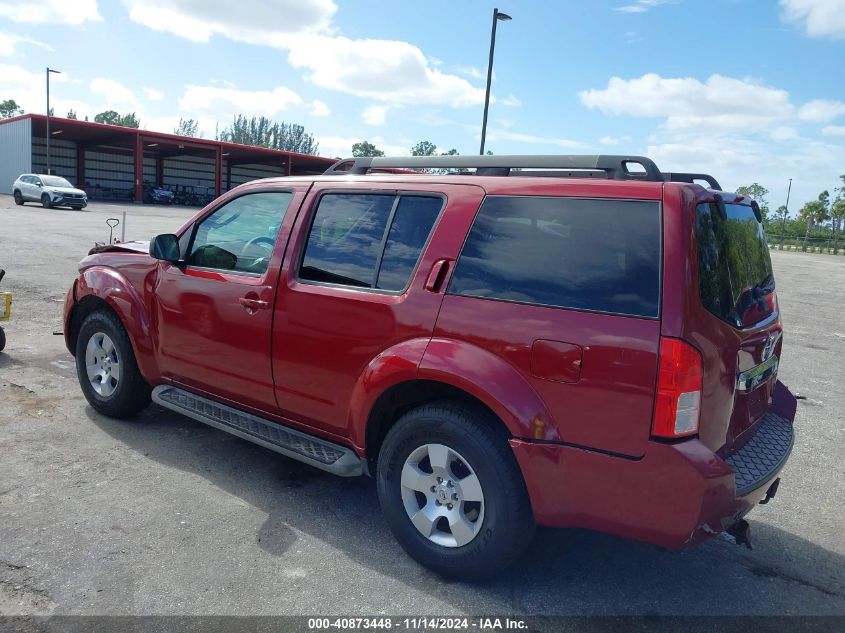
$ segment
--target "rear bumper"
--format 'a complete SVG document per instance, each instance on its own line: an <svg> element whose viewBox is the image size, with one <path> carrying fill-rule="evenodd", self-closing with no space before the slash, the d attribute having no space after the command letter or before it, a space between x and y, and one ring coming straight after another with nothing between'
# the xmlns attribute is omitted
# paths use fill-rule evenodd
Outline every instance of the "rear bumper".
<svg viewBox="0 0 845 633"><path fill-rule="evenodd" d="M536 521L542 525L594 529L671 548L688 547L722 531L738 521L762 500L785 464L793 444L792 420L770 412L762 422L754 438L725 461L696 439L674 444L651 442L644 456L638 459L626 459L567 446L511 440L512 445L526 482Z"/></svg>

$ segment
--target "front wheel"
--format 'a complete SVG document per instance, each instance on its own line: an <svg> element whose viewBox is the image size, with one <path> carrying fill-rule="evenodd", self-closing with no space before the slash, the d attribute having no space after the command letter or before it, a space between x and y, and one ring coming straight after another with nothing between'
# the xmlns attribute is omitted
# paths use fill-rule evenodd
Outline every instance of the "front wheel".
<svg viewBox="0 0 845 633"><path fill-rule="evenodd" d="M24 201L21 193L19 190L15 190L13 195L15 204L19 206L23 205Z"/></svg>
<svg viewBox="0 0 845 633"><path fill-rule="evenodd" d="M5 347L6 343L6 337L5 332L1 326L0 328L0 351L3 351Z"/></svg>
<svg viewBox="0 0 845 633"><path fill-rule="evenodd" d="M141 375L127 334L119 318L111 311L97 311L87 316L80 329L75 355L78 378L83 392L90 405L99 412L111 417L120 418L130 417L138 413L150 403L151 389Z"/></svg>
<svg viewBox="0 0 845 633"><path fill-rule="evenodd" d="M421 406L406 413L388 433L379 455L377 474L379 500L386 519L394 535L409 555L423 565L445 576L463 580L479 580L496 574L514 563L531 541L535 527L529 500L520 471L499 420L487 412L459 402L445 401Z"/></svg>
<svg viewBox="0 0 845 633"><path fill-rule="evenodd" d="M43 207L48 209L53 207L52 201L49 195L45 193L46 194L43 194L41 198L41 202Z"/></svg>

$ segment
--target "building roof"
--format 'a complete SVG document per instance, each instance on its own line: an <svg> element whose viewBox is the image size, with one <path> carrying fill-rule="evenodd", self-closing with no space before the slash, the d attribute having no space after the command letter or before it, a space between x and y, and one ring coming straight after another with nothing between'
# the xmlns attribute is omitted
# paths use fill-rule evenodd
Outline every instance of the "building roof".
<svg viewBox="0 0 845 633"><path fill-rule="evenodd" d="M252 164L287 165L290 160L291 173L322 173L336 161L330 158L201 138L186 137L173 134L50 116L51 138L69 140L85 145L111 147L130 150L134 150L139 136L145 151L154 151L163 155L196 154L215 154L219 147L230 164ZM26 114L0 121L0 125L31 118L33 136L45 136L47 116L38 114Z"/></svg>

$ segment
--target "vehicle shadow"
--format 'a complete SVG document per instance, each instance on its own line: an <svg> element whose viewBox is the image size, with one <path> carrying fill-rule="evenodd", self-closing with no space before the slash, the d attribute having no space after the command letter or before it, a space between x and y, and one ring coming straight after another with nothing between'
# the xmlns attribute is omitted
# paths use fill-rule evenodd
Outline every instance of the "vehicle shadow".
<svg viewBox="0 0 845 633"><path fill-rule="evenodd" d="M766 615L808 613L845 614L845 557L768 524L751 520L758 549L752 552L718 538L689 551L673 552L651 545L584 530L541 529L518 566L494 580L478 584L452 583L422 568L405 555L382 520L373 480L366 478L340 479L154 405L132 421L108 419L87 408L87 414L93 423L116 440L155 461L200 476L226 492L265 512L267 517L256 533L243 535L269 554L283 558L301 532L342 552L357 563L414 590L430 594L464 612L587 615L674 615L755 614ZM791 597L783 598L784 585Z"/></svg>

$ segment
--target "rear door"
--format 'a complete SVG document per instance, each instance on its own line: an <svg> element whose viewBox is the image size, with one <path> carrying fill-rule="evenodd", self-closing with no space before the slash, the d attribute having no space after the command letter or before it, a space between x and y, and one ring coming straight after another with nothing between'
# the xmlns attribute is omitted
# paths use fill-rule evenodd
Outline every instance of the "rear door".
<svg viewBox="0 0 845 633"><path fill-rule="evenodd" d="M554 419L558 438L566 443L632 456L643 455L650 432L660 331L661 208L659 200L646 200L527 196L489 196L482 206L463 247L438 318L435 337L467 340L510 362L542 398Z"/></svg>
<svg viewBox="0 0 845 633"><path fill-rule="evenodd" d="M469 185L418 183L380 184L368 178L366 183L316 183L298 219L277 290L273 339L273 367L278 405L286 417L341 437L350 438L350 404L355 386L375 357L400 344L412 342L420 358L430 337L442 299L443 288L438 284L456 257L469 223L483 196L483 189Z"/></svg>
<svg viewBox="0 0 845 633"><path fill-rule="evenodd" d="M702 351L704 366L704 397L702 402L700 438L713 450L722 449L723 455L743 445L754 425L768 411L776 382L782 344L781 327L769 250L763 226L750 205L703 202L694 207L696 277L692 285L693 293L690 326L687 336Z"/></svg>

